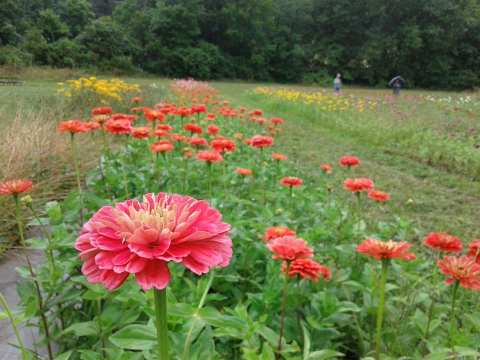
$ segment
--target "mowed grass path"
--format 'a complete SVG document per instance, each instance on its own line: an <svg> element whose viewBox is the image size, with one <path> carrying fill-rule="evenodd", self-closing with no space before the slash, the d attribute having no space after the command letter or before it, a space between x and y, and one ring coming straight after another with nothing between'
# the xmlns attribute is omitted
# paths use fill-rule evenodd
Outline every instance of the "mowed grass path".
<svg viewBox="0 0 480 360"><path fill-rule="evenodd" d="M325 161L336 165L330 184L334 184L334 191L346 201L351 201L351 195L342 190L342 183L346 176L367 176L373 179L378 188L390 192L392 196L391 201L384 209L374 205L367 208L367 216L385 219L391 219L397 215L413 223L420 230L419 237L430 231L446 231L461 237L465 242L480 236L478 225L480 212L480 182L473 180L469 177L456 174L421 163L397 152L389 152L382 148L366 144L362 138L356 138L334 130L327 126L323 126L322 121L314 116L298 116L294 109L289 110L288 106L262 102L247 93L255 87L248 84L217 83L216 85L225 97L234 102L252 108L260 108L266 111L266 116L280 116L288 120L284 125L285 132L281 135L277 142L291 160L297 162L298 168L309 177L324 177L318 166ZM360 157L362 161L361 167L348 174L337 166L339 157L346 154L353 154ZM362 114L358 114L358 121L362 121Z"/></svg>
<svg viewBox="0 0 480 360"><path fill-rule="evenodd" d="M367 176L372 178L378 188L390 192L392 196L391 202L384 208L372 205L367 208L367 216L374 218L391 219L397 215L414 223L422 233L430 231L447 231L459 236L465 241L480 236L478 228L478 216L480 212L480 183L470 178L427 165L396 152L390 152L352 136L325 126L314 114L299 116L295 109L264 102L248 93L260 84L221 82L214 83L225 98L231 101L233 105L241 105L251 108L261 108L266 112L266 116L283 116L287 121L284 125L284 133L277 139L278 149L289 155L290 160L297 163L299 174L290 174L304 176L307 181L320 178L325 179L318 166L325 161L336 165L339 157L345 154L353 154L361 157L362 165L348 176ZM56 81L39 81L33 80L20 87L0 87L0 123L7 124L19 109L41 113L45 107L54 107L60 100L56 94ZM133 78L125 78L126 81L139 83L145 87L149 99L153 101L160 100L168 83L165 79ZM333 188L335 193L347 201L351 201L351 196L342 189L342 183L346 175L337 165L329 183ZM78 109L78 115L86 114L85 109ZM363 118L360 114L358 122Z"/></svg>

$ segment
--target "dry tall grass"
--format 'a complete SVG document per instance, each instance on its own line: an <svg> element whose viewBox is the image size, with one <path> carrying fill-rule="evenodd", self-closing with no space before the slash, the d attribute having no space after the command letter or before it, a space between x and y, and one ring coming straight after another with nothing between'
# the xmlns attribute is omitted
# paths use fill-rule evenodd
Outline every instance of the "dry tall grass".
<svg viewBox="0 0 480 360"><path fill-rule="evenodd" d="M70 136L56 133L57 122L65 117L60 107L41 107L38 111L21 106L12 120L0 131L0 181L21 178L30 178L34 183L32 194L37 207L52 199L59 199L66 196L69 191L75 187L74 171L71 159ZM15 227L13 201L7 197L1 197L0 203L0 254L13 243L15 232L10 231ZM95 144L90 135L78 136L82 157L80 162L83 172L95 165L95 160L98 155ZM0 113L0 118L7 115Z"/></svg>

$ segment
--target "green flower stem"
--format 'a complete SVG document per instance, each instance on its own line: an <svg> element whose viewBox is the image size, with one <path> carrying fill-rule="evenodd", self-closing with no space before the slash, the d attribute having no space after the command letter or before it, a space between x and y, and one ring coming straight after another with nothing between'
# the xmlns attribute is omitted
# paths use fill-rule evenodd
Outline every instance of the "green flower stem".
<svg viewBox="0 0 480 360"><path fill-rule="evenodd" d="M21 337L17 326L16 325L14 316L9 307L7 302L2 293L0 293L0 306L2 307L6 314L9 320L21 351L22 356L22 360L28 360L29 358L28 353Z"/></svg>
<svg viewBox="0 0 480 360"><path fill-rule="evenodd" d="M456 306L456 302L458 291L458 290L460 283L457 279L453 285L452 296L451 311L450 318L451 316L451 321L450 338L452 342L452 349L454 345L453 340L453 332L457 324L456 323L456 312L455 314Z"/></svg>
<svg viewBox="0 0 480 360"><path fill-rule="evenodd" d="M158 348L158 360L169 360L168 341L167 311L167 300L166 296L167 290L166 288L161 290L153 289L154 293L155 315L156 315L155 322L157 332Z"/></svg>
<svg viewBox="0 0 480 360"><path fill-rule="evenodd" d="M83 198L81 182L80 173L77 157L77 153L76 144L74 138L74 133L71 133L71 142L72 154L74 165L78 190L79 197L80 211L80 223L83 224Z"/></svg>
<svg viewBox="0 0 480 360"><path fill-rule="evenodd" d="M289 277L288 275L290 267L290 262L287 261L287 264L285 272L284 284L282 294L281 316L280 323L279 339L277 348L276 359L279 359L280 357L281 352L282 348L282 341L284 332L285 318L287 301L288 283Z"/></svg>
<svg viewBox="0 0 480 360"><path fill-rule="evenodd" d="M27 247L25 242L21 209L21 205L17 194L14 195L16 220L20 237L21 245L25 253L25 256L28 268L34 283L37 295L38 303L38 308L42 322L44 330L47 343L48 356L50 360L53 360L53 352L51 347L50 336L47 319L45 313L42 294L40 289L40 285L36 278L34 270L31 262L27 252Z"/></svg>
<svg viewBox="0 0 480 360"><path fill-rule="evenodd" d="M27 206L32 213L34 217L38 223L44 236L47 240L47 249L46 256L47 254L47 259L50 265L50 271L52 275L54 275L56 266L53 251L53 242L49 232L46 229L46 227L42 222L32 204L27 204Z"/></svg>
<svg viewBox="0 0 480 360"><path fill-rule="evenodd" d="M188 163L189 160L186 158L183 159L184 164L183 181L183 192L184 194L187 190L188 185L187 181Z"/></svg>
<svg viewBox="0 0 480 360"><path fill-rule="evenodd" d="M212 163L208 161L207 160L208 176L208 191L209 197L211 200L212 196Z"/></svg>
<svg viewBox="0 0 480 360"><path fill-rule="evenodd" d="M106 360L106 354L105 349L106 347L104 334L103 333L101 316L102 312L102 300L98 298L97 303L97 313L98 311L97 321L99 330L99 334L101 345L102 358Z"/></svg>
<svg viewBox="0 0 480 360"><path fill-rule="evenodd" d="M381 274L379 286L379 301L377 311L376 325L375 348L375 359L380 360L380 356L382 339L382 329L384 313L385 301L385 290L387 278L388 271L389 261L388 259L382 259L382 265Z"/></svg>
<svg viewBox="0 0 480 360"><path fill-rule="evenodd" d="M199 317L199 311L202 309L211 286L214 278L214 270L212 270L206 287L203 293L200 301L195 312L192 317L193 319L189 331L185 340L183 353L182 360L189 360L189 353L192 339L191 338L196 322Z"/></svg>

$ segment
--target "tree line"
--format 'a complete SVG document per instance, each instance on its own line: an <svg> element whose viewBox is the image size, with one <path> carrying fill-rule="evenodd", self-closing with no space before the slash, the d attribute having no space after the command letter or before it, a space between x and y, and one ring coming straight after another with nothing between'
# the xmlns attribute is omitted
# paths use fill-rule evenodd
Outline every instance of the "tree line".
<svg viewBox="0 0 480 360"><path fill-rule="evenodd" d="M192 77L200 79L230 78L269 81L321 83L330 80L339 71L346 81L361 84L384 86L392 76L401 74L410 86L445 88L471 88L480 85L480 0L206 0L0 0L0 64L31 65L48 65L56 67L78 67L121 72L142 71L170 77Z"/></svg>

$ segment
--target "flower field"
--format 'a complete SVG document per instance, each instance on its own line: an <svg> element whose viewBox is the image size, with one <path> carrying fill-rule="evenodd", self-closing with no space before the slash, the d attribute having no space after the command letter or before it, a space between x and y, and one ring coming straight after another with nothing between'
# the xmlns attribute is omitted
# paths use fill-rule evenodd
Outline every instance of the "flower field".
<svg viewBox="0 0 480 360"><path fill-rule="evenodd" d="M280 145L295 140L298 146L306 146L307 139L293 139L292 127L299 117L321 121L326 130L375 145L392 144L384 150L401 152L412 159L472 177L480 175L480 159L475 151L476 133L466 120L458 121L455 133L443 121L414 140L410 108L440 103L442 111L468 115L476 110L473 100L444 100L440 97L408 97L400 103L385 97L356 95L335 97L321 91L308 94L303 90L260 87L236 97L219 86L191 80L170 81L159 99L129 84L124 95L89 106L90 100L78 100L83 118L59 121L56 136L68 139L69 166L75 177L75 189L62 201L52 201L39 209L31 191L39 186L29 179L6 179L0 183L0 195L13 206L20 247L38 249L45 253L42 266L32 266L28 254L20 273L25 280L17 286L22 302L19 310L13 311L0 293L0 317L15 329L22 322L38 328L41 338L35 349L26 347L20 333L15 344L24 359L194 359L301 360L342 359L479 359L480 325L478 294L480 287L480 241L469 235L461 239L441 228L418 229L411 219L404 219L397 193L403 191L376 177L364 158L352 150L337 155L316 153L314 175L305 172L295 151L287 154ZM82 171L87 138L100 153L92 170ZM27 216L42 231L30 238L24 235ZM374 115L386 108L393 120L380 123Z"/></svg>

